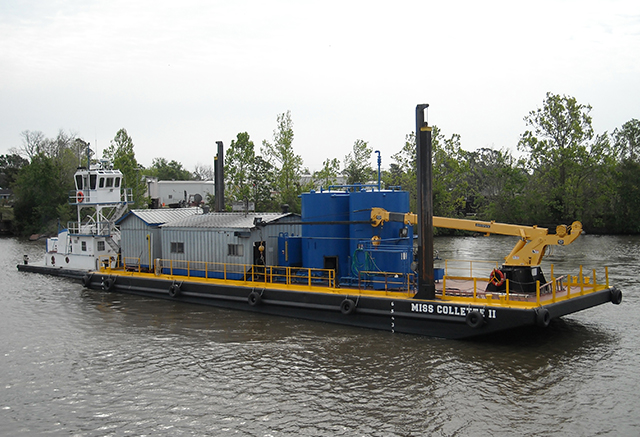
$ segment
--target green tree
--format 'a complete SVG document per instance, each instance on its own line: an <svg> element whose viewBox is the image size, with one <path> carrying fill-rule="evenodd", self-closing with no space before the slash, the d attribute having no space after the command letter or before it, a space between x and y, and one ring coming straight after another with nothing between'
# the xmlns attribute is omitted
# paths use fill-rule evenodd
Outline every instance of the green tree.
<svg viewBox="0 0 640 437"><path fill-rule="evenodd" d="M370 181L374 175L374 171L371 164L371 157L373 153L373 149L369 147L367 142L359 139L355 141L351 151L344 159L345 168L343 169L343 173L346 177L346 183L348 184L363 183L364 184Z"/></svg>
<svg viewBox="0 0 640 437"><path fill-rule="evenodd" d="M184 181L192 179L192 174L187 170L183 168L182 164L174 160L168 161L164 158L153 158L151 167L150 167L144 171L149 176L155 177L159 180L169 181L172 180Z"/></svg>
<svg viewBox="0 0 640 437"><path fill-rule="evenodd" d="M124 187L130 189L132 193L134 203L138 209L146 206L149 200L145 198L146 183L142 176L143 167L138 164L135 156L134 145L132 139L124 128L118 131L113 139L103 153L103 156L111 161L114 167L122 172L124 177Z"/></svg>
<svg viewBox="0 0 640 437"><path fill-rule="evenodd" d="M68 192L73 189L73 181L71 177L64 179L60 179L60 163L54 158L46 156L44 152L40 152L32 157L31 162L20 169L14 185L14 214L15 218L14 228L19 234L26 235L47 232L55 232L56 222L66 223L72 216L72 211L68 201Z"/></svg>
<svg viewBox="0 0 640 437"><path fill-rule="evenodd" d="M21 168L29 164L29 161L19 155L14 153L12 154L0 155L0 188L11 188L15 182Z"/></svg>
<svg viewBox="0 0 640 437"><path fill-rule="evenodd" d="M473 209L481 219L510 223L524 223L528 218L523 208L523 196L527 181L527 175L520 164L508 150L497 150L486 148L482 148L476 151L465 153L469 168L468 178L470 189L469 201Z"/></svg>
<svg viewBox="0 0 640 437"><path fill-rule="evenodd" d="M313 173L312 178L314 187L317 186L328 187L332 185L335 185L337 180L340 169L340 161L336 158L331 159L326 159L323 163L322 169Z"/></svg>
<svg viewBox="0 0 640 437"><path fill-rule="evenodd" d="M618 153L621 160L628 159L632 161L640 161L640 120L636 119L633 119L623 124L620 129L615 129L613 133L614 145Z"/></svg>
<svg viewBox="0 0 640 437"><path fill-rule="evenodd" d="M224 170L226 191L231 201L240 201L255 202L255 193L252 185L256 158L254 144L247 132L242 133L238 133L236 139L232 141L230 147L227 149L225 157L225 166Z"/></svg>
<svg viewBox="0 0 640 437"><path fill-rule="evenodd" d="M640 121L635 118L623 124L620 129L615 129L612 136L618 159L613 174L615 186L615 192L612 196L613 202L610 210L616 212L611 220L613 231L625 233L640 233L640 196Z"/></svg>
<svg viewBox="0 0 640 437"><path fill-rule="evenodd" d="M460 135L454 133L449 139L441 138L440 131L435 125L432 132L432 140L433 190L434 215L449 217L460 216L465 210L469 196L474 193L469 191L469 183L467 175L469 170L469 165L465 158L465 153L462 149Z"/></svg>
<svg viewBox="0 0 640 437"><path fill-rule="evenodd" d="M273 166L257 154L254 161L253 168L251 174L250 181L253 192L253 197L255 200L256 211L271 211L278 210L279 205L278 200L274 198L272 194L274 190L275 182L275 172Z"/></svg>
<svg viewBox="0 0 640 437"><path fill-rule="evenodd" d="M575 98L548 93L542 107L530 112L524 119L529 129L520 138L518 149L527 153L528 169L532 175L528 189L528 207L533 211L539 212L534 218L539 222L559 223L581 218L581 213L586 200L583 196L583 188L590 170L597 164L598 158L591 150L590 144L594 137L590 112L592 106L579 104Z"/></svg>
<svg viewBox="0 0 640 437"><path fill-rule="evenodd" d="M295 153L292 144L294 136L290 111L277 116L277 127L274 131L273 136L273 142L263 141L261 151L267 162L271 164L275 170L275 175L274 182L278 201L282 204L288 204L293 212L300 212L300 203L298 196L301 192L300 181L300 177L302 173L303 161L301 157Z"/></svg>

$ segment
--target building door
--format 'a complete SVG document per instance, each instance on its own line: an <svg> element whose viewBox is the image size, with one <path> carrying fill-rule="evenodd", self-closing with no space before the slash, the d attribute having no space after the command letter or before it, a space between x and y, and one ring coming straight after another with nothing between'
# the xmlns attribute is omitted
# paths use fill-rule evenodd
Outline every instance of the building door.
<svg viewBox="0 0 640 437"><path fill-rule="evenodd" d="M324 267L322 268L329 270L334 270L336 279L338 276L338 257L336 256L325 256L324 259Z"/></svg>
<svg viewBox="0 0 640 437"><path fill-rule="evenodd" d="M253 265L266 265L266 245L265 241L258 241L254 242L253 251Z"/></svg>

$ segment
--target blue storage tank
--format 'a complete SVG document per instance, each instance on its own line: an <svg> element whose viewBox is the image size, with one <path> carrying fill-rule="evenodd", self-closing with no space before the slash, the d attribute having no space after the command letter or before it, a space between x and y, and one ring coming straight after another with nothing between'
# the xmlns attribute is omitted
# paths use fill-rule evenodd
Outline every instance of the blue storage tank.
<svg viewBox="0 0 640 437"><path fill-rule="evenodd" d="M345 224L349 219L349 193L329 191L321 192L312 191L301 195L301 221L313 223L308 225L302 225L302 261L304 267L336 269L336 277L344 276L349 270L349 225Z"/></svg>
<svg viewBox="0 0 640 437"><path fill-rule="evenodd" d="M361 224L355 223L350 225L350 252L352 259L351 276L357 277L359 271L376 271L402 273L410 273L413 259L413 227L397 222L386 222L383 226L373 227L369 224ZM409 193L405 191L376 190L352 192L350 198L350 218L351 222L370 221L371 207L379 207L391 212L409 212ZM374 244L372 240L374 236L379 239L379 243Z"/></svg>
<svg viewBox="0 0 640 437"><path fill-rule="evenodd" d="M390 272L406 274L411 272L411 263L413 259L413 228L398 222L390 222L375 228L370 225L371 207L380 207L393 212L409 213L409 194L405 191L359 189L343 191L311 192L302 194L302 221L310 223L302 226L302 263L303 267L335 269L339 282L346 283L357 281L360 271ZM373 242L374 236L380 240Z"/></svg>

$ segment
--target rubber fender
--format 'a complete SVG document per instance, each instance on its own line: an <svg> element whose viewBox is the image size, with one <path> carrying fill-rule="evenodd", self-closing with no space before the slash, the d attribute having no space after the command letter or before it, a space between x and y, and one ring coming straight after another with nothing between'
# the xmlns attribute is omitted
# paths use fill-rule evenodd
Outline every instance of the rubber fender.
<svg viewBox="0 0 640 437"><path fill-rule="evenodd" d="M480 328L484 323L485 322L484 317L479 311L475 310L468 312L465 318L465 320L468 326L474 329Z"/></svg>
<svg viewBox="0 0 640 437"><path fill-rule="evenodd" d="M82 279L82 284L86 289L90 284L91 280L91 276L87 274L88 275L84 275Z"/></svg>
<svg viewBox="0 0 640 437"><path fill-rule="evenodd" d="M261 303L262 297L259 292L253 291L249 294L248 299L248 301L249 305L254 306L258 305Z"/></svg>
<svg viewBox="0 0 640 437"><path fill-rule="evenodd" d="M169 296L173 298L175 298L179 296L181 291L180 286L180 285L174 283L174 284L171 285L169 289Z"/></svg>
<svg viewBox="0 0 640 437"><path fill-rule="evenodd" d="M107 291L111 291L113 288L115 281L116 280L112 278L108 278L103 281L102 286L103 290Z"/></svg>
<svg viewBox="0 0 640 437"><path fill-rule="evenodd" d="M622 292L620 289L613 287L615 288L612 288L610 293L611 297L611 302L616 305L619 305L622 301Z"/></svg>
<svg viewBox="0 0 640 437"><path fill-rule="evenodd" d="M536 311L536 324L541 327L545 328L549 326L551 320L551 316L549 312L546 308L538 308Z"/></svg>
<svg viewBox="0 0 640 437"><path fill-rule="evenodd" d="M356 305L354 301L350 299L346 298L341 302L340 309L343 314L347 315L351 314L355 311Z"/></svg>

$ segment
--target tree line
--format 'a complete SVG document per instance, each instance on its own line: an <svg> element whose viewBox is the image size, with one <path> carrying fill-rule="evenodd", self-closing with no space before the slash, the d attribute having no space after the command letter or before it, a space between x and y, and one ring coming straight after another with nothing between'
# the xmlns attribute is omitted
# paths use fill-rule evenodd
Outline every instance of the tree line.
<svg viewBox="0 0 640 437"><path fill-rule="evenodd" d="M482 148L471 152L463 149L460 135L445 136L436 125L432 131L433 193L434 215L450 217L473 217L479 219L551 227L579 220L588 232L640 234L640 140L640 120L632 119L610 133L595 133L592 126L591 106L579 103L571 96L548 93L541 107L531 111L524 117L526 129L520 136L515 156L509 149ZM291 113L278 114L272 140L263 140L259 152L247 132L238 133L225 152L225 196L227 202L252 202L257 211L275 211L284 203L294 212L300 212L300 193L322 186L326 187L340 180L349 185L377 181L372 149L365 140L357 139L342 162L337 158L325 158L320 170L310 173L293 147L294 134ZM22 146L0 157L0 187L12 187L16 231L21 234L51 231L56 222L64 223L73 218L74 212L68 202L68 192L73 189L72 176L77 166L87 162L83 154L87 144L75 134L60 131L56 138L48 139L40 132L24 131L22 135ZM145 176L166 180L211 180L213 172L211 166L198 164L192 173L176 161L154 157L151 167L145 168L136 161L133 141L125 129L120 129L102 155L125 175L125 186L132 189L136 208L147 206ZM381 176L384 187L400 187L410 192L411 209L416 212L416 154L415 133L410 133Z"/></svg>

